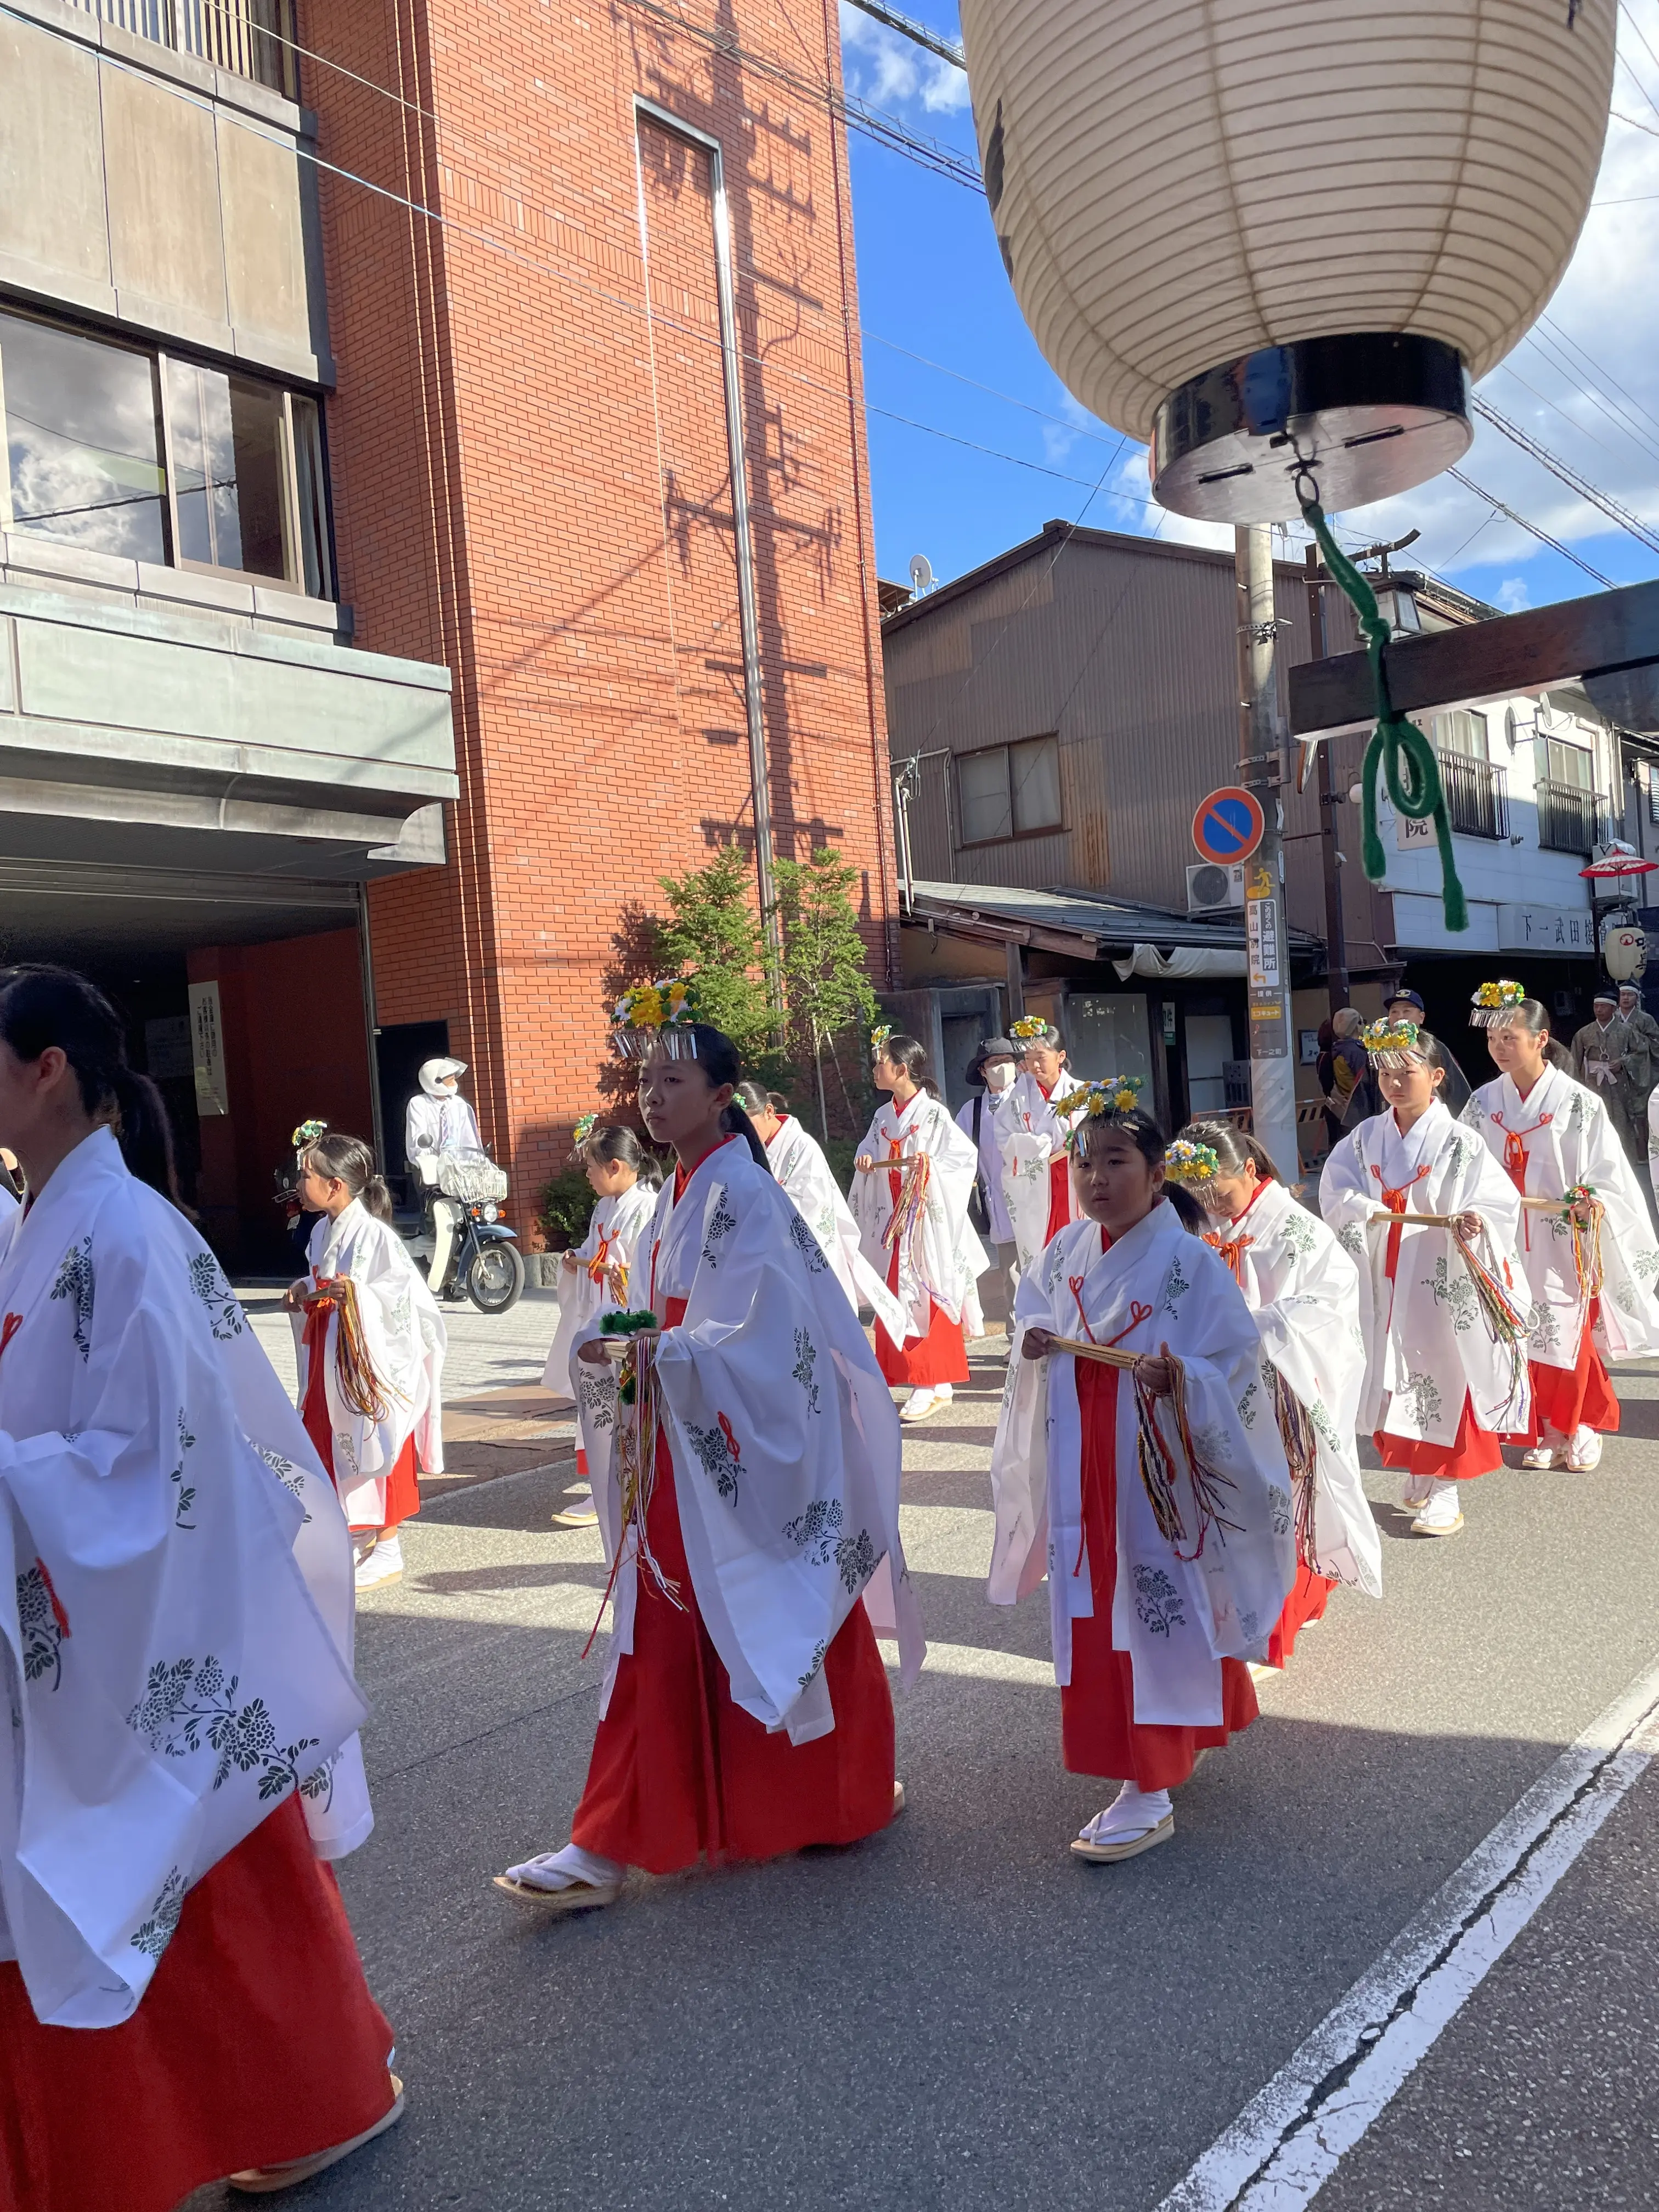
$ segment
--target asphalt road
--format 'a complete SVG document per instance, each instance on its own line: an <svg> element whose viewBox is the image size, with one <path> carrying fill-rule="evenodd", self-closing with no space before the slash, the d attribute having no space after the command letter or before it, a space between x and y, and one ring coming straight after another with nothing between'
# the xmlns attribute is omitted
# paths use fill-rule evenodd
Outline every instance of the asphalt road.
<svg viewBox="0 0 1659 2212"><path fill-rule="evenodd" d="M359 1670L377 1710L367 1741L379 1826L342 1878L371 1983L397 2028L410 2110L388 2137L288 2200L298 2207L509 2212L893 2206L895 2212L999 2212L1023 2205L1150 2212L1589 1722L1659 1658L1658 1372L1626 1372L1626 1425L1594 1476L1504 1473L1479 1482L1455 1540L1413 1540L1381 1473L1367 1479L1385 1540L1385 1598L1342 1594L1262 1698L1263 1720L1179 1792L1175 1844L1116 1869L1079 1865L1066 1844L1110 1789L1061 1771L1043 1591L1013 1612L988 1607L988 1455L1003 1368L993 1339L951 1411L908 1435L905 1534L934 1650L898 1717L909 1808L890 1831L853 1850L657 1881L637 1876L611 1912L543 1925L489 1887L501 1865L565 1840L592 1741L600 1656L581 1659L605 1580L596 1538L549 1524L573 1472L550 1424L547 1462L439 1497L405 1532L406 1579L361 1607ZM1659 2200L1650 2057L1659 2025L1655 1929L1659 1775L1639 1781L1321 2192L1321 2211L1647 2205ZM512 1349L480 1319L456 1323L498 1389L520 1389L539 1362L528 1307ZM234 2202L216 2188L191 2199L191 2212Z"/></svg>

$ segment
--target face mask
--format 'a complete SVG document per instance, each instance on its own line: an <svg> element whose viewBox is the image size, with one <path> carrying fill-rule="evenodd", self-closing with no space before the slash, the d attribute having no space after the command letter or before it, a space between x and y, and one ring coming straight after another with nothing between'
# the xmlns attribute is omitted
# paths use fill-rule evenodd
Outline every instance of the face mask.
<svg viewBox="0 0 1659 2212"><path fill-rule="evenodd" d="M1006 1062L998 1065L988 1066L984 1070L986 1086L993 1094L1000 1095L1010 1086L1013 1079L1014 1072L1012 1066Z"/></svg>

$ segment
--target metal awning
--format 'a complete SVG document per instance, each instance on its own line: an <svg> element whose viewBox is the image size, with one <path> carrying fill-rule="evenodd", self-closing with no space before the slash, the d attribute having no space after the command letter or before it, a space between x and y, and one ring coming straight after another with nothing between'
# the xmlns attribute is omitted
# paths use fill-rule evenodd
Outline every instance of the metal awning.
<svg viewBox="0 0 1659 2212"><path fill-rule="evenodd" d="M1115 901L1079 890L1039 890L1016 887L916 881L907 921L988 942L1020 945L1091 960L1132 957L1137 944L1167 951L1183 947L1243 954L1245 944L1243 914L1224 919L1193 918L1136 902ZM1290 932L1291 953L1310 959L1323 951L1320 940L1303 931Z"/></svg>

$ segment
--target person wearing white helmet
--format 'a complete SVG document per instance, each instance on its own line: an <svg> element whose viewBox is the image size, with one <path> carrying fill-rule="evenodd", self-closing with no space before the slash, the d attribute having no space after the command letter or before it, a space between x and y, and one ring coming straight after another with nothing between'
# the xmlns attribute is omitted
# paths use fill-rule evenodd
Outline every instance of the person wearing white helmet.
<svg viewBox="0 0 1659 2212"><path fill-rule="evenodd" d="M410 1098L406 1110L405 1156L418 1188L430 1195L434 1217L434 1250L428 1277L434 1294L442 1296L463 1212L459 1202L436 1192L438 1156L444 1152L482 1152L483 1143L472 1105L458 1093L458 1080L468 1064L455 1058L438 1057L424 1061L418 1072L419 1092Z"/></svg>

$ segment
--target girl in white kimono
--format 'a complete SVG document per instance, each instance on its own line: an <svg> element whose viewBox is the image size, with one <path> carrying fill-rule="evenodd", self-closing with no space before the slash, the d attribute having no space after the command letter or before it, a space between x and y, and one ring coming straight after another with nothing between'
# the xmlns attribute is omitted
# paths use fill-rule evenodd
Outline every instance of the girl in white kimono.
<svg viewBox="0 0 1659 2212"><path fill-rule="evenodd" d="M921 1628L897 1534L901 1436L890 1395L813 1233L769 1173L763 1149L733 1096L738 1064L730 1040L705 1024L659 1018L675 1002L666 985L624 999L622 1048L641 1060L639 1106L653 1141L673 1146L679 1168L662 1192L635 1281L633 1313L594 1322L578 1343L579 1404L611 1574L613 1628L593 1753L569 1846L512 1868L496 1881L516 1899L560 1912L612 1903L629 1864L663 1875L706 1861L769 1858L817 1844L846 1844L887 1826L898 1809L890 1692L863 1593L899 1642L904 1678L921 1662ZM621 1371L609 1352L628 1344Z"/></svg>
<svg viewBox="0 0 1659 2212"><path fill-rule="evenodd" d="M1354 1437L1365 1364L1356 1265L1321 1218L1297 1203L1282 1182L1265 1146L1224 1119L1189 1123L1165 1165L1197 1194L1213 1220L1205 1238L1228 1265L1255 1318L1266 1357L1261 1376L1291 1471L1297 1565L1296 1581L1268 1643L1267 1663L1281 1668L1293 1651L1300 1628L1323 1617L1331 1591L1343 1582L1374 1598L1381 1595L1381 1543L1355 1457Z"/></svg>
<svg viewBox="0 0 1659 2212"><path fill-rule="evenodd" d="M902 1315L902 1335L877 1320L876 1356L889 1384L911 1386L901 1418L921 1420L951 1399L954 1384L969 1381L966 1339L983 1333L975 1283L992 1263L969 1219L969 1205L977 1170L977 1152L927 1080L924 1049L914 1038L883 1027L872 1035L872 1079L878 1090L890 1093L890 1103L878 1110L860 1147L849 1202L860 1228L864 1258L884 1279Z"/></svg>
<svg viewBox="0 0 1659 2212"><path fill-rule="evenodd" d="M778 1185L793 1202L817 1240L834 1275L855 1312L870 1306L891 1336L903 1336L902 1310L884 1280L863 1256L860 1228L818 1144L795 1117L757 1082L744 1081L736 1095L766 1149L768 1164Z"/></svg>
<svg viewBox="0 0 1659 2212"><path fill-rule="evenodd" d="M1601 1097L1550 1063L1548 1013L1516 982L1499 980L1476 993L1474 1024L1486 1029L1488 1049L1502 1073L1476 1091L1461 1118L1479 1133L1522 1198L1518 1255L1534 1309L1528 1356L1533 1409L1523 1465L1589 1472L1600 1463L1602 1434L1618 1431L1620 1411L1603 1359L1638 1358L1659 1351L1659 1254L1644 1194Z"/></svg>
<svg viewBox="0 0 1659 2212"><path fill-rule="evenodd" d="M588 1115L577 1123L574 1156L598 1199L580 1246L562 1255L558 1325L543 1376L543 1386L562 1400L574 1398L569 1360L577 1334L601 1312L627 1308L631 1272L639 1240L653 1215L661 1175L656 1162L631 1130L623 1127L595 1127L595 1117Z"/></svg>
<svg viewBox="0 0 1659 2212"><path fill-rule="evenodd" d="M1009 1378L991 1463L996 1530L988 1595L994 1603L1013 1604L1048 1573L1066 1769L1122 1782L1115 1800L1088 1822L1070 1848L1085 1860L1118 1862L1170 1839L1175 1830L1170 1791L1189 1777L1200 1753L1249 1726L1258 1711L1247 1662L1262 1659L1295 1571L1291 1499L1277 1425L1265 1413L1258 1328L1224 1261L1186 1229L1164 1194L1164 1137L1148 1115L1115 1109L1104 1086L1093 1086L1074 1147L1074 1186L1084 1218L1059 1232L1019 1289Z"/></svg>
<svg viewBox="0 0 1659 2212"><path fill-rule="evenodd" d="M0 1260L0 1677L13 1735L0 1783L0 2207L6 2212L166 2212L205 2184L273 2191L305 2179L391 2124L403 2110L386 2021L369 1996L333 1877L319 1862L356 1849L373 1825L356 1732L367 1711L353 1679L350 1547L337 1498L216 1260L175 1206L166 1113L152 1085L125 1066L120 1019L85 979L57 969L0 973L0 1138L20 1155L31 1198Z"/></svg>
<svg viewBox="0 0 1659 2212"><path fill-rule="evenodd" d="M1524 1427L1528 1419L1526 1282L1514 1254L1521 1212L1516 1192L1478 1136L1454 1122L1437 1097L1444 1073L1437 1041L1411 1023L1378 1021L1363 1033L1386 1106L1337 1145L1324 1166L1320 1191L1322 1215L1358 1265L1367 1366L1358 1414L1386 1466L1404 1474L1403 1501L1416 1534L1452 1536L1463 1526L1462 1485L1503 1465L1499 1436Z"/></svg>
<svg viewBox="0 0 1659 2212"><path fill-rule="evenodd" d="M441 1372L447 1334L435 1299L392 1224L389 1194L362 1140L307 1122L297 1134L301 1205L319 1214L308 1248L312 1273L292 1285L286 1301L296 1316L300 1403L305 1426L339 1492L357 1550L356 1587L361 1590L395 1581L403 1572L399 1527L421 1510L417 1472L442 1473Z"/></svg>
<svg viewBox="0 0 1659 2212"><path fill-rule="evenodd" d="M579 1334L602 1312L626 1309L630 1273L639 1239L652 1218L661 1175L655 1160L628 1127L597 1127L597 1115L589 1113L575 1124L575 1155L598 1198L583 1242L575 1251L561 1255L558 1323L543 1374L543 1387L561 1401L574 1400L570 1358ZM557 1526L591 1527L597 1523L597 1510L591 1504L562 1508L551 1516ZM581 1481L590 1477L586 1449L578 1443L577 1474Z"/></svg>
<svg viewBox="0 0 1659 2212"><path fill-rule="evenodd" d="M1005 1203L1012 1225L1020 1270L1030 1270L1051 1237L1077 1216L1073 1200L1068 1141L1078 1120L1085 1092L1066 1075L1066 1053L1059 1030L1036 1017L1026 1017L1014 1022L1010 1033L1021 1054L1018 1072L994 1106Z"/></svg>

